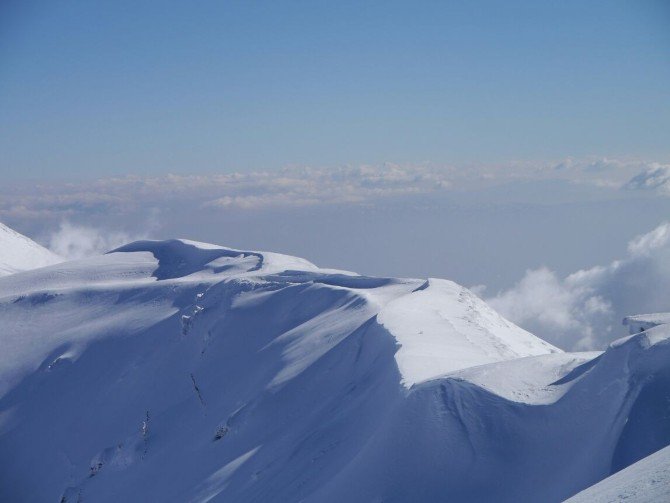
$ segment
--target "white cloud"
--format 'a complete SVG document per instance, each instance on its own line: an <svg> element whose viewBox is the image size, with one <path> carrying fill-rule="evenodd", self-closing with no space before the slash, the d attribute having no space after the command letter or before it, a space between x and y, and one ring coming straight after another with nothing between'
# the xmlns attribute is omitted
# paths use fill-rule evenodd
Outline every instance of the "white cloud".
<svg viewBox="0 0 670 503"><path fill-rule="evenodd" d="M662 195L670 196L670 165L665 165L656 163L652 163L651 165L628 181L624 187L629 190L636 190L653 191Z"/></svg>
<svg viewBox="0 0 670 503"><path fill-rule="evenodd" d="M314 197L307 197L298 193L288 193L286 194L271 194L238 196L225 196L212 200L207 201L202 204L202 208L227 208L250 209L257 209L274 206L295 207L315 205L323 202L319 199Z"/></svg>
<svg viewBox="0 0 670 503"><path fill-rule="evenodd" d="M385 165L380 167L373 166L347 167L331 169L321 168L295 168L285 169L275 173L269 172L253 173L245 175L235 174L233 181L228 177L219 179L218 189L223 195L205 201L202 207L223 208L255 209L273 206L308 206L322 204L361 203L372 200L401 195L435 192L450 187L449 171L424 167Z"/></svg>
<svg viewBox="0 0 670 503"><path fill-rule="evenodd" d="M670 224L666 223L658 226L657 228L643 235L637 237L630 241L628 245L628 251L631 256L637 257L648 256L658 249L665 247L670 239Z"/></svg>
<svg viewBox="0 0 670 503"><path fill-rule="evenodd" d="M645 312L670 311L670 300L667 295L667 287L670 282L670 223L664 223L653 230L630 241L626 257L606 265L576 272L564 278L560 278L553 272L545 268L527 271L524 276L514 287L486 300L504 315L545 339L563 348L581 350L602 349L608 342L625 334L620 325L623 316Z"/></svg>
<svg viewBox="0 0 670 503"><path fill-rule="evenodd" d="M160 205L167 201L174 203L188 203L197 207L250 210L272 206L301 206L323 204L360 203L394 196L429 193L449 188L454 171L446 167L386 165L380 166L325 168L298 167L272 171L199 175L168 175L156 177L125 176L71 184L51 184L28 189L7 191L0 201L0 217L23 218L39 218L47 215L68 218L78 213L96 213L111 212L122 214L131 212L140 205Z"/></svg>
<svg viewBox="0 0 670 503"><path fill-rule="evenodd" d="M578 325L574 313L575 307L574 298L583 296L583 292L574 292L558 278L554 272L546 268L541 268L534 270L529 270L518 284L512 289L490 300L494 307L518 323L525 323L535 320L541 324L555 327L561 330L573 329Z"/></svg>
<svg viewBox="0 0 670 503"><path fill-rule="evenodd" d="M557 162L516 162L499 165L453 166L427 164L415 165L398 165L394 164L349 166L331 168L291 167L274 171L241 172L194 175L168 175L148 177L133 175L75 183L56 183L0 189L0 219L40 219L45 218L76 219L80 215L110 214L123 215L131 214L141 207L162 206L167 201L173 204L187 204L191 207L246 211L270 207L289 207L331 204L365 204L391 197L437 193L441 191L477 189L513 181L559 180L604 188L619 189L628 182L628 186L650 184L653 177L662 186L663 165L634 160L600 158L568 159ZM641 171L655 173L645 182L632 183L631 177Z"/></svg>
<svg viewBox="0 0 670 503"><path fill-rule="evenodd" d="M131 236L126 233L118 231L105 231L91 227L74 225L64 220L61 224L59 229L51 234L48 244L49 249L59 255L68 259L78 259L93 255L101 254L127 243L141 238L137 236Z"/></svg>

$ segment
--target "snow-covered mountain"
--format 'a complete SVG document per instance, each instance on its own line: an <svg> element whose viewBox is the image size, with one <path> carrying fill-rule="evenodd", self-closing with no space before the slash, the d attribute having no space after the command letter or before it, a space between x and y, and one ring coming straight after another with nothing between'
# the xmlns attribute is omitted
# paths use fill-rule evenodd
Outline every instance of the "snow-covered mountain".
<svg viewBox="0 0 670 503"><path fill-rule="evenodd" d="M0 276L4 276L15 272L33 269L62 262L62 258L23 235L0 223Z"/></svg>
<svg viewBox="0 0 670 503"><path fill-rule="evenodd" d="M670 443L670 433L665 416L670 390L670 326L662 324L620 340L603 353L564 353L501 317L468 290L450 281L363 277L349 272L321 269L302 259L272 253L241 251L190 241L138 241L102 256L68 262L0 278L0 493L0 501L160 501L164 502L263 501L562 501Z"/></svg>

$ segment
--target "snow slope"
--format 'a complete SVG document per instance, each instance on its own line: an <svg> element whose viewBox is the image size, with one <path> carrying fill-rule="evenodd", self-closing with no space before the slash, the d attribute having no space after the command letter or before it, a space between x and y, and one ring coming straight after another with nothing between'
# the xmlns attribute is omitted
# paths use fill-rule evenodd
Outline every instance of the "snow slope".
<svg viewBox="0 0 670 503"><path fill-rule="evenodd" d="M319 268L303 259L272 253L241 251L186 240L136 242L104 255L0 277L0 501L158 501L173 502L238 501L560 501L670 443L662 418L667 411L649 405L670 396L670 334L664 324L615 343L604 353L565 354L505 320L467 290L449 281L365 277L347 272Z"/></svg>
<svg viewBox="0 0 670 503"><path fill-rule="evenodd" d="M0 223L0 276L4 276L15 272L33 269L64 261L60 257L21 234Z"/></svg>
<svg viewBox="0 0 670 503"><path fill-rule="evenodd" d="M568 500L571 503L617 503L624 502L647 503L656 503L670 500L670 447L666 447L583 491Z"/></svg>
<svg viewBox="0 0 670 503"><path fill-rule="evenodd" d="M554 354L514 360L466 369L445 377L420 384L403 400L357 456L314 501L369 501L379 497L386 501L560 501L670 443L667 421L670 378L668 367L670 348L667 330L654 343L643 334L614 345L603 354Z"/></svg>

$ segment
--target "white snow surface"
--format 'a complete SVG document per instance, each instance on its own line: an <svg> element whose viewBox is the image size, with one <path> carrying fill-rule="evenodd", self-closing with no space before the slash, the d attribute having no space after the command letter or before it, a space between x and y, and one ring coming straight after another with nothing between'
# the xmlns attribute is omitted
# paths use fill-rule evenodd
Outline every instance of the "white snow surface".
<svg viewBox="0 0 670 503"><path fill-rule="evenodd" d="M665 324L619 341L602 353L564 353L502 318L467 289L446 280L376 278L321 268L304 260L279 254L237 250L184 240L134 242L102 256L53 265L0 278L0 501L90 501L235 502L446 501L561 501L670 443L664 406L670 400L670 331Z"/></svg>
<svg viewBox="0 0 670 503"><path fill-rule="evenodd" d="M333 296L344 298L343 305L329 309L278 336L270 344L275 345L290 341L284 352L285 365L271 383L277 385L300 373L363 323L376 315L401 347L396 354L404 384L409 385L466 367L523 356L560 351L500 317L466 289L450 281L436 280L431 281L367 278L345 271L321 269L301 258L266 252L246 252L188 240L176 240L171 242L136 242L108 254L76 261L7 279L0 287L0 297L15 296L14 303L30 299L31 307L38 302L34 298L68 302L74 296L74 303L54 309L31 309L31 323L27 325L25 319L8 317L5 327L14 333L5 343L8 349L0 357L0 385L10 384L22 375L19 371L34 369L55 347L65 344L78 346L107 335L107 325L124 325L123 331L138 331L176 313L168 296L157 295L149 306L143 303L121 303L114 309L108 309L108 299L97 300L130 288L160 289L156 279L183 284L213 284L224 281L244 282L261 286L309 284L330 290ZM250 308L263 297L255 289L250 293L240 292L233 301L235 306ZM41 334L38 340L26 334L46 322L50 330ZM81 294L89 300L85 308L77 308ZM34 292L34 285L40 285L40 291Z"/></svg>
<svg viewBox="0 0 670 503"><path fill-rule="evenodd" d="M656 326L670 323L670 313L655 313L651 314L643 314L628 316L623 319L623 325L630 327L628 332L632 335Z"/></svg>
<svg viewBox="0 0 670 503"><path fill-rule="evenodd" d="M378 313L378 320L396 339L400 345L396 358L404 383L408 386L457 370L493 362L556 352L560 350L504 319L470 291L451 281L430 278L420 289L392 300Z"/></svg>
<svg viewBox="0 0 670 503"><path fill-rule="evenodd" d="M18 272L42 267L64 261L61 257L48 250L27 237L0 223L0 277Z"/></svg>
<svg viewBox="0 0 670 503"><path fill-rule="evenodd" d="M666 447L579 493L567 501L571 503L619 503L623 502L646 503L653 503L670 501L670 447Z"/></svg>

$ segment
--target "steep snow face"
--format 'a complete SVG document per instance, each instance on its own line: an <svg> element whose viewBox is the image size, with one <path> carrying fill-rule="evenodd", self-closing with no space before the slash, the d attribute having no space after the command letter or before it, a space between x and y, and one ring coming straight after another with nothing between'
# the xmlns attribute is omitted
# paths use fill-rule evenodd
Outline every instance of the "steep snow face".
<svg viewBox="0 0 670 503"><path fill-rule="evenodd" d="M274 290L299 285L322 291L326 300L316 306L315 316L297 327L279 335L272 345L290 340L284 359L284 366L271 383L277 385L302 371L365 322L380 314L401 349L397 354L405 382L415 382L469 366L557 350L498 316L464 288L450 282L369 278L344 271L321 269L303 259L274 253L241 251L187 240L141 241L129 244L105 255L66 263L58 267L6 279L0 286L0 295L13 299L7 310L16 311L21 305L33 321L27 326L24 317L5 314L5 328L15 334L4 342L8 350L0 358L0 388L20 376L20 369L31 370L58 346L66 345L79 348L110 333L138 332L178 312L173 296L176 289L202 288L201 297L188 300L199 306L207 301L224 314L233 307L252 308ZM422 373L404 363L422 351L430 351L431 365ZM140 292L152 302L117 302L110 308L110 300L129 290ZM217 305L219 296L205 295L205 289L220 283L214 290L231 290L231 305ZM414 318L404 325L399 321L410 309ZM197 313L183 315L187 325ZM414 330L424 335L420 340L413 341ZM50 330L39 333L40 326L48 326ZM518 348L517 339L521 339L526 346ZM313 301L305 294L307 304ZM382 309L391 301L390 309ZM401 316L393 315L396 308Z"/></svg>
<svg viewBox="0 0 670 503"><path fill-rule="evenodd" d="M411 293L395 299L380 311L378 320L396 339L400 345L396 358L405 385L409 386L460 369L527 356L539 355L561 351L506 320L468 290L449 280L429 279L422 287Z"/></svg>
<svg viewBox="0 0 670 503"><path fill-rule="evenodd" d="M33 269L50 265L64 261L60 257L21 234L0 223L0 277L17 272Z"/></svg>
<svg viewBox="0 0 670 503"><path fill-rule="evenodd" d="M670 447L666 447L604 480L584 491L569 499L566 503L617 503L624 502L647 503L655 503L666 501L670 498Z"/></svg>
<svg viewBox="0 0 670 503"><path fill-rule="evenodd" d="M665 445L663 410L650 410L648 403L670 390L664 371L670 352L664 325L622 340L602 354L564 354L501 318L467 290L448 281L364 277L344 271L321 269L302 259L276 254L235 250L189 241L136 242L105 255L0 278L0 465L0 501L194 501L560 501Z"/></svg>
<svg viewBox="0 0 670 503"><path fill-rule="evenodd" d="M669 444L670 438L667 418L670 411L670 329L658 326L647 333L623 339L602 354L553 354L513 360L466 369L412 388L406 399L400 402L353 461L316 495L315 501L368 501L376 499L395 501L527 501L558 502Z"/></svg>

